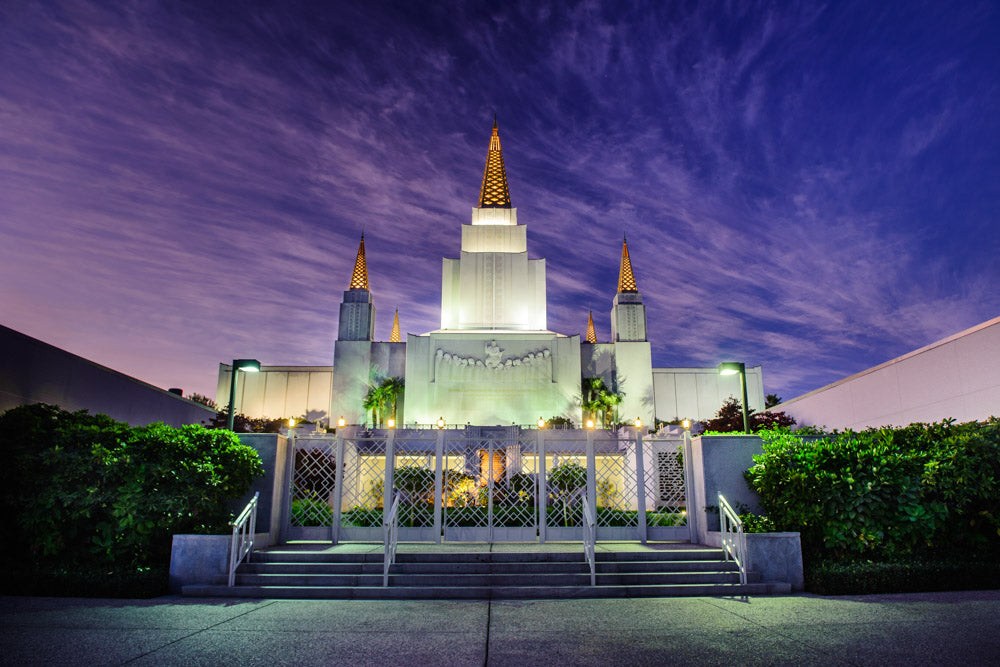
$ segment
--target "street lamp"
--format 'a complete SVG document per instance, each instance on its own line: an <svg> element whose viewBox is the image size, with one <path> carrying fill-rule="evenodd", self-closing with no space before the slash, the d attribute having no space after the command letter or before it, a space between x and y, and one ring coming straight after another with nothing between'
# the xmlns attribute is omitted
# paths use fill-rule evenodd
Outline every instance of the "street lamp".
<svg viewBox="0 0 1000 667"><path fill-rule="evenodd" d="M742 396L742 411L744 430L745 434L750 434L747 399L746 376L745 364L741 362L721 362L718 367L719 374L724 376L738 374L740 375L740 379Z"/></svg>
<svg viewBox="0 0 1000 667"><path fill-rule="evenodd" d="M441 417L440 416L436 423L437 428L440 430L440 429L444 429L445 425L445 420Z"/></svg>
<svg viewBox="0 0 1000 667"><path fill-rule="evenodd" d="M595 427L595 423L593 419L587 419L585 423L585 427L589 430L593 430Z"/></svg>
<svg viewBox="0 0 1000 667"><path fill-rule="evenodd" d="M539 417L537 421L537 425L538 429L543 429L545 426L545 420L541 417Z"/></svg>
<svg viewBox="0 0 1000 667"><path fill-rule="evenodd" d="M228 430L233 431L234 425L234 410L237 372L242 371L247 372L259 372L261 367L260 362L254 359L234 359L232 366L230 389L230 397L227 424Z"/></svg>

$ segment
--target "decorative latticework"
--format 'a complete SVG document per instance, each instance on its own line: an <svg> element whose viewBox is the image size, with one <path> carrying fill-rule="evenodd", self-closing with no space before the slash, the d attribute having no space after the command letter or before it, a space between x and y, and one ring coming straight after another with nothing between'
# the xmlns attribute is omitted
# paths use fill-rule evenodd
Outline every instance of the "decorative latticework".
<svg viewBox="0 0 1000 667"><path fill-rule="evenodd" d="M511 208L510 197L496 120L493 127L481 189L481 193L479 201L479 208Z"/></svg>
<svg viewBox="0 0 1000 667"><path fill-rule="evenodd" d="M290 520L292 526L330 526L332 522L336 472L336 441L301 441L296 443L294 463L291 513Z"/></svg>
<svg viewBox="0 0 1000 667"><path fill-rule="evenodd" d="M588 316L588 322L586 334L586 342L591 343L597 343L597 341L595 329L592 316L592 311L589 311Z"/></svg>
<svg viewBox="0 0 1000 667"><path fill-rule="evenodd" d="M396 309L392 328L390 336L390 342L397 343L401 342L400 326L399 325L398 309Z"/></svg>
<svg viewBox="0 0 1000 667"><path fill-rule="evenodd" d="M347 527L381 527L383 516L385 481L385 461L386 439L377 438L357 438L345 439L345 450L342 494L341 499L341 525Z"/></svg>
<svg viewBox="0 0 1000 667"><path fill-rule="evenodd" d="M583 526L583 504L585 496L587 480L587 460L585 455L552 453L546 465L547 525L551 527L571 528Z"/></svg>
<svg viewBox="0 0 1000 667"><path fill-rule="evenodd" d="M596 526L638 526L638 516L637 510L638 484L634 466L624 452L619 453L596 455L595 460L596 486ZM634 443L631 446L634 452Z"/></svg>
<svg viewBox="0 0 1000 667"><path fill-rule="evenodd" d="M686 526L686 499L683 467L680 443L676 441L668 441L665 447L655 447L655 441L647 443L652 449L653 456L646 460L654 465L646 466L646 490L647 504L651 500L655 501L655 507L648 507L648 526Z"/></svg>
<svg viewBox="0 0 1000 667"><path fill-rule="evenodd" d="M443 520L446 529L528 528L534 530L537 519L537 461L534 438L506 438L474 437L452 440L447 444L444 479Z"/></svg>
<svg viewBox="0 0 1000 667"><path fill-rule="evenodd" d="M630 260L627 244L627 240L623 239L623 244L620 268L620 274L618 288L618 292L638 292L637 284L633 272Z"/></svg>
<svg viewBox="0 0 1000 667"><path fill-rule="evenodd" d="M348 289L352 289L369 290L369 287L365 254L364 235L362 234L360 243L352 276Z"/></svg>

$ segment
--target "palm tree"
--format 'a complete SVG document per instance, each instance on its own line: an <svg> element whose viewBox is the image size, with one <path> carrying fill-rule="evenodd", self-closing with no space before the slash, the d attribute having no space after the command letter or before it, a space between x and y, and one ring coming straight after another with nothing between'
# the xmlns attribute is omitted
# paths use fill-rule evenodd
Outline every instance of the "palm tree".
<svg viewBox="0 0 1000 667"><path fill-rule="evenodd" d="M403 395L404 387L404 379L396 377L391 377L383 380L380 386L385 391L385 398L387 403L390 407L389 414L393 420L397 420L397 407L398 399Z"/></svg>

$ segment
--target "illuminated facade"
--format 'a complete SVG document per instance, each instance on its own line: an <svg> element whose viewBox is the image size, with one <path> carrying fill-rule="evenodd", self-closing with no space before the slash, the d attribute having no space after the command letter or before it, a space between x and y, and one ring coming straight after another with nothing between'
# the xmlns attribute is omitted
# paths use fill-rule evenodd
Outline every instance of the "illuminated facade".
<svg viewBox="0 0 1000 667"><path fill-rule="evenodd" d="M401 424L430 424L443 417L448 424L497 425L533 425L538 418L562 417L581 425L583 417L581 384L585 378L600 377L609 390L622 396L616 412L622 421L687 418L710 418L728 395L739 395L739 378L720 378L714 369L653 369L646 325L646 313L626 241L622 242L618 289L611 302L611 341L600 344L589 313L585 337L547 330L545 260L528 258L526 226L518 223L517 209L512 206L498 130L494 121L478 202L468 224L461 225L460 256L442 259L440 330L401 337L397 310L389 343L374 340L375 304L369 287L363 235L348 288L343 294L330 378L329 409L317 402L323 393L311 390L307 405L289 398L293 369L281 368L283 375L269 378L270 369L243 380L235 402L244 414L273 417L300 416L333 423L342 415L347 423L365 423L370 417L361 404L371 384L389 376L405 379L405 394L397 406L397 421ZM748 371L749 403L755 409L763 408L763 391L759 367ZM218 403L228 403L229 367L220 364Z"/></svg>

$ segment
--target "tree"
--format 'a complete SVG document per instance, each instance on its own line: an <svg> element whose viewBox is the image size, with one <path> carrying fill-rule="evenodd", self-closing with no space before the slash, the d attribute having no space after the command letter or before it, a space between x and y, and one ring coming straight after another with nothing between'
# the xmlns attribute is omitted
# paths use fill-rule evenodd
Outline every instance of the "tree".
<svg viewBox="0 0 1000 667"><path fill-rule="evenodd" d="M617 406L621 404L624 397L623 393L610 391L602 378L596 377L591 377L583 379L581 407L594 421L605 427L617 421Z"/></svg>
<svg viewBox="0 0 1000 667"><path fill-rule="evenodd" d="M207 407L215 409L217 406L214 400L206 396L197 393L193 393L186 397L190 400L206 405Z"/></svg>
<svg viewBox="0 0 1000 667"><path fill-rule="evenodd" d="M385 420L390 417L395 420L398 400L404 390L404 381L399 377L383 378L379 383L371 385L363 400L364 409L372 412L372 420L375 425L382 426Z"/></svg>
<svg viewBox="0 0 1000 667"><path fill-rule="evenodd" d="M782 398L775 394L771 393L766 395L765 400L765 409L773 407L781 403L782 402Z"/></svg>
<svg viewBox="0 0 1000 667"><path fill-rule="evenodd" d="M713 419L699 422L704 431L727 432L744 432L742 405L737 399L731 397L726 400ZM748 420L751 432L756 432L763 429L771 429L779 427L792 427L796 422L794 418L782 412L769 412L755 413L751 408L748 412Z"/></svg>

